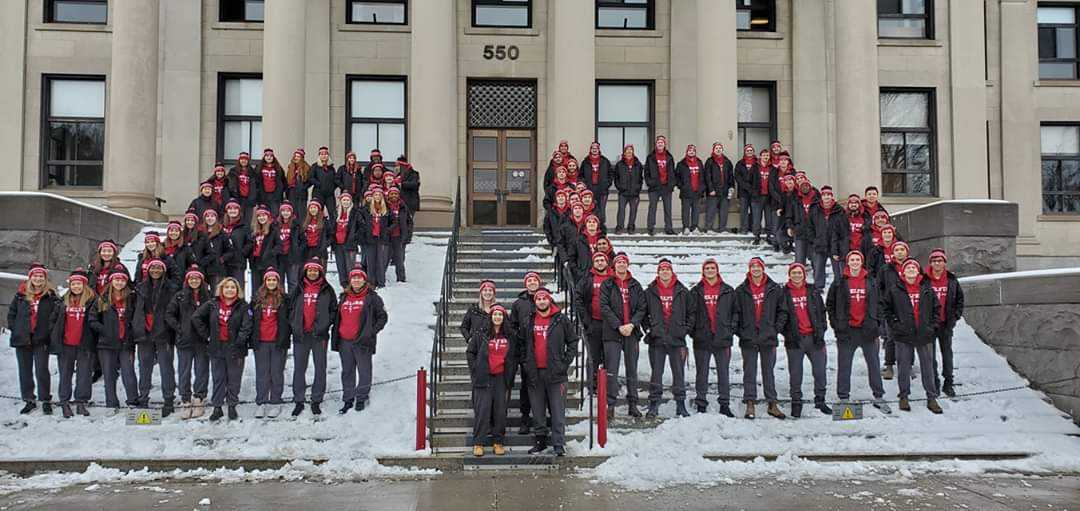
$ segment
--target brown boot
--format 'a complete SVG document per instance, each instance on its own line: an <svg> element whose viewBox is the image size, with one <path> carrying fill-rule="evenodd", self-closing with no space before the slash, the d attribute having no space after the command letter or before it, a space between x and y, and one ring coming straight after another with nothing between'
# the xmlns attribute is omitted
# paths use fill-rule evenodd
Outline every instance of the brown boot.
<svg viewBox="0 0 1080 511"><path fill-rule="evenodd" d="M767 411L768 415L778 419L782 420L786 418L785 414L779 408L777 403L773 402L774 403L769 403Z"/></svg>
<svg viewBox="0 0 1080 511"><path fill-rule="evenodd" d="M744 418L753 420L755 417L755 403L752 401L746 401L746 410L744 416Z"/></svg>
<svg viewBox="0 0 1080 511"><path fill-rule="evenodd" d="M907 397L901 397L899 403L899 409L902 411L910 412L911 408L910 403Z"/></svg>
<svg viewBox="0 0 1080 511"><path fill-rule="evenodd" d="M943 410L937 402L936 399L930 398L927 403L927 406L930 411L935 414L942 414Z"/></svg>
<svg viewBox="0 0 1080 511"><path fill-rule="evenodd" d="M484 454L484 449L482 445L478 444L476 444L473 448L473 455L476 457L482 457Z"/></svg>
<svg viewBox="0 0 1080 511"><path fill-rule="evenodd" d="M503 456L506 452L502 444L496 443L494 444L493 445L493 453L498 456Z"/></svg>
<svg viewBox="0 0 1080 511"><path fill-rule="evenodd" d="M882 372L882 380L893 380L895 375L894 371L894 367L891 365L887 365Z"/></svg>

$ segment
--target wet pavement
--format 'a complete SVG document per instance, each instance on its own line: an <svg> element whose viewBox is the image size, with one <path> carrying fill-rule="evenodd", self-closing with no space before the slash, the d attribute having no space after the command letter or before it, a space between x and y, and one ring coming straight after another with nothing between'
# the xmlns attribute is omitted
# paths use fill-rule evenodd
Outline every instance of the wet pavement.
<svg viewBox="0 0 1080 511"><path fill-rule="evenodd" d="M451 510L568 510L575 509L632 511L636 510L811 509L860 510L874 509L977 510L1080 510L1080 476L1033 477L987 476L977 478L923 477L901 481L823 481L779 482L771 480L750 480L707 487L674 487L653 491L629 491L594 483L583 477L554 474L521 475L461 474L424 479L378 479L332 484L313 482L209 483L190 481L80 485L59 490L24 492L0 497L0 510L99 510L150 509L191 511L245 509L345 509L389 511L426 509Z"/></svg>

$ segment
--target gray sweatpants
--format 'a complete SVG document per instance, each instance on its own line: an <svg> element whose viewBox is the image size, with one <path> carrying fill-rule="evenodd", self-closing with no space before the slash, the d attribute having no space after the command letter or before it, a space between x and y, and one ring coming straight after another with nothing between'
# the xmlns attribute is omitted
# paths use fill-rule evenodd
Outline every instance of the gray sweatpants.
<svg viewBox="0 0 1080 511"><path fill-rule="evenodd" d="M705 223L703 227L704 230L724 231L728 228L729 208L729 200L726 193L714 196L706 196L705 201ZM719 216L719 223L715 222Z"/></svg>
<svg viewBox="0 0 1080 511"><path fill-rule="evenodd" d="M935 334L936 343L941 353L941 377L946 385L952 385L954 382L954 364L952 344L953 333L952 329L946 329L942 328ZM935 378L935 383L937 388L941 388L941 380ZM935 377L937 376L937 360L935 355Z"/></svg>
<svg viewBox="0 0 1080 511"><path fill-rule="evenodd" d="M891 366L896 364L897 359L896 344L893 339L886 322L882 321L881 326L881 336L884 340L884 349L885 353L884 362L885 366Z"/></svg>
<svg viewBox="0 0 1080 511"><path fill-rule="evenodd" d="M639 356L639 342L631 337L626 337L619 341L605 340L604 345L604 366L608 377L607 394L608 406L614 407L619 394L618 376L620 367L620 360L625 360L626 372L627 404L636 405L638 401L638 390L637 367Z"/></svg>
<svg viewBox="0 0 1080 511"><path fill-rule="evenodd" d="M899 397L904 398L910 395L912 365L917 354L918 358L921 382L927 398L936 399L938 394L935 382L935 350L933 342L917 346L900 342L895 343L897 353Z"/></svg>
<svg viewBox="0 0 1080 511"><path fill-rule="evenodd" d="M139 400L144 403L149 401L152 382L153 365L158 364L163 401L172 402L175 397L176 379L174 365L174 349L172 344L167 343L145 342L136 344L139 367Z"/></svg>
<svg viewBox="0 0 1080 511"><path fill-rule="evenodd" d="M682 208L681 213L682 227L685 229L697 229L699 223L700 211L700 207L702 202L701 198L682 198L681 203Z"/></svg>
<svg viewBox="0 0 1080 511"><path fill-rule="evenodd" d="M293 348L293 378L292 383L293 399L294 403L305 403L305 396L307 388L306 375L310 355L314 362L314 379L312 385L311 403L321 403L326 389L327 369L327 341L313 340L306 341L294 341Z"/></svg>
<svg viewBox="0 0 1080 511"><path fill-rule="evenodd" d="M617 211L616 218L617 222L616 229L622 229L624 225L629 229L635 229L637 213L640 200L639 196L626 197L620 194L618 197ZM628 222L624 224L624 219Z"/></svg>
<svg viewBox="0 0 1080 511"><path fill-rule="evenodd" d="M256 343L255 351L256 391L255 401L257 405L274 404L282 404L282 397L284 382L284 374L287 351L278 347L275 342L260 342Z"/></svg>
<svg viewBox="0 0 1080 511"><path fill-rule="evenodd" d="M546 369L538 369L537 378L532 381L529 390L529 398L532 410L532 427L534 435L538 440L550 436L549 442L550 446L564 446L566 422L565 411L566 387L565 383L546 383L552 378ZM550 428L548 424L548 416L550 416Z"/></svg>
<svg viewBox="0 0 1080 511"><path fill-rule="evenodd" d="M800 336L798 340L799 348L786 348L789 374L790 397L793 403L802 401L803 359L808 358L811 364L813 379L814 404L820 404L825 402L826 388L826 374L827 356L825 344L817 347L812 336Z"/></svg>
<svg viewBox="0 0 1080 511"><path fill-rule="evenodd" d="M503 375L492 375L492 383L487 387L473 387L472 392L474 420L473 431L473 444L502 444L505 434L507 419L507 408L509 392ZM525 399L526 395L519 398Z"/></svg>
<svg viewBox="0 0 1080 511"><path fill-rule="evenodd" d="M604 349L603 334L601 328L592 328L593 332L586 332L585 341L587 352L587 366L586 377L588 388L594 393L596 389L596 375L604 357ZM601 320L595 320L598 324Z"/></svg>
<svg viewBox="0 0 1080 511"><path fill-rule="evenodd" d="M762 373L762 384L766 401L773 404L778 401L775 383L774 370L776 362L776 347L771 347L760 349L753 347L740 347L743 359L743 379L744 401L757 402L757 377L758 361L760 357L760 366Z"/></svg>
<svg viewBox="0 0 1080 511"><path fill-rule="evenodd" d="M127 349L114 350L110 349L98 349L98 355L104 378L104 382L106 397L106 406L112 408L119 408L119 403L116 386L118 376L121 380L126 391L126 405L135 406L138 400L138 390L137 377L135 369L135 352Z"/></svg>
<svg viewBox="0 0 1080 511"><path fill-rule="evenodd" d="M211 357L210 360L213 383L211 402L212 406L219 407L227 403L230 407L238 404L245 358L237 357Z"/></svg>
<svg viewBox="0 0 1080 511"><path fill-rule="evenodd" d="M343 391L343 401L348 402L367 402L369 397L372 379L372 365L373 351L357 342L341 341L339 352L341 363L341 379Z"/></svg>
<svg viewBox="0 0 1080 511"><path fill-rule="evenodd" d="M663 378L666 361L672 370L672 393L676 401L685 401L686 395L685 370L687 351L686 347L676 347L668 345L659 345L655 344L649 346L648 351L651 370L649 400L650 407L658 406L661 400L663 392Z"/></svg>
<svg viewBox="0 0 1080 511"><path fill-rule="evenodd" d="M193 396L200 399L206 399L208 391L209 377L209 357L205 348L198 349L194 348L177 348L178 358L178 369L179 391L182 402L190 402ZM194 391L193 393L192 372L194 370Z"/></svg>
<svg viewBox="0 0 1080 511"><path fill-rule="evenodd" d="M731 352L731 348L727 347L716 350L694 349L694 356L696 369L695 386L696 396L694 400L695 405L701 407L707 406L707 396L709 384L709 376L710 362L715 360L716 367L718 398L717 402L721 405L728 405L730 398L730 383L729 379Z"/></svg>
<svg viewBox="0 0 1080 511"><path fill-rule="evenodd" d="M47 344L15 347L17 360L21 397L25 402L35 402L35 383L36 381L37 398L44 402L51 401L51 377L49 367L49 353Z"/></svg>
<svg viewBox="0 0 1080 511"><path fill-rule="evenodd" d="M71 399L72 395L73 377L74 377L74 399L76 403L88 403L91 398L93 365L96 356L94 352L83 349L77 346L63 345L59 358L59 400L61 404L67 404Z"/></svg>
<svg viewBox="0 0 1080 511"><path fill-rule="evenodd" d="M395 269L396 282L406 282L405 249L406 245L402 236L396 237L391 237L389 252L389 260Z"/></svg>
<svg viewBox="0 0 1080 511"><path fill-rule="evenodd" d="M846 400L850 398L851 375L854 354L857 349L861 348L867 368L869 383L874 398L882 398L884 394L879 361L879 341L875 339L861 343L842 338L838 340L837 346L838 354L837 366L838 370L837 377L837 395L840 400Z"/></svg>

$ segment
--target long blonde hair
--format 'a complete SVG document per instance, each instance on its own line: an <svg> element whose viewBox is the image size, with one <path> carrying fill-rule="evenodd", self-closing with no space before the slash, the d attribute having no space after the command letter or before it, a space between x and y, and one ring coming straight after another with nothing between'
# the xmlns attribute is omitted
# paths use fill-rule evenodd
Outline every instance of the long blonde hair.
<svg viewBox="0 0 1080 511"><path fill-rule="evenodd" d="M130 280L127 280L124 288L118 291L112 287L112 280L111 277L107 286L107 290L102 297L103 299L98 301L98 308L100 312L105 312L111 307L117 292L121 293L121 301L126 303L127 302L131 292Z"/></svg>
<svg viewBox="0 0 1080 511"><path fill-rule="evenodd" d="M88 283L83 285L83 291L79 294L75 294L69 289L64 293L63 300L65 306L70 307L76 306L79 307L85 307L89 302L95 298L96 294L93 288L93 286Z"/></svg>
<svg viewBox="0 0 1080 511"><path fill-rule="evenodd" d="M42 296L51 293L55 293L55 287L46 276L42 289L38 292L32 291L31 288L32 284L29 278L26 279L21 287L25 291L24 298L27 302L33 302L33 295L38 294Z"/></svg>
<svg viewBox="0 0 1080 511"><path fill-rule="evenodd" d="M380 216L388 214L388 209L386 201L385 196L383 196L382 200L377 203L373 195L369 202L369 212L373 215L380 215Z"/></svg>
<svg viewBox="0 0 1080 511"><path fill-rule="evenodd" d="M215 297L223 297L222 292L223 289L226 284L231 283L235 285L237 289L237 295L236 300L239 301L244 299L244 289L237 280L231 277L226 277L220 281L217 285L215 289Z"/></svg>

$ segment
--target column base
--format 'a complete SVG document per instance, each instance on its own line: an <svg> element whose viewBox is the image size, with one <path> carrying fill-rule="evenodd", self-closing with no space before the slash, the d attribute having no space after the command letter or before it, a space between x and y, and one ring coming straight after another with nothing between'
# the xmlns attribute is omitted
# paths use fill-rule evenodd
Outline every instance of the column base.
<svg viewBox="0 0 1080 511"><path fill-rule="evenodd" d="M121 193L111 192L106 194L106 206L113 211L140 219L145 220L159 222L163 222L168 220L168 216L162 213L154 196L145 194L133 193Z"/></svg>
<svg viewBox="0 0 1080 511"><path fill-rule="evenodd" d="M435 227L444 228L452 227L454 208L452 198L444 196L421 196L421 206L414 218L414 227L429 228ZM464 217L461 222L464 224ZM462 214L464 215L464 205Z"/></svg>

